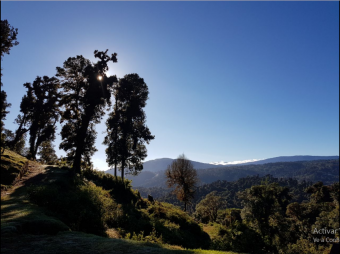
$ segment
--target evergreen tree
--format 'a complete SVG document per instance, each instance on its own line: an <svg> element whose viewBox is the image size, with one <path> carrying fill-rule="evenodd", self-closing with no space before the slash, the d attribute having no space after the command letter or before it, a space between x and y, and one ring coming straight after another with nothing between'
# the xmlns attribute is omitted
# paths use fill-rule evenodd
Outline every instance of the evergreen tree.
<svg viewBox="0 0 340 254"><path fill-rule="evenodd" d="M55 138L56 123L59 119L58 101L60 96L58 92L59 84L59 80L54 77L50 78L46 76L42 77L37 77L33 84L27 83L24 86L28 89L28 93L32 94L31 109L31 123L29 129L30 136L29 140L30 146L30 157L35 160L37 151L42 142L56 139Z"/></svg>
<svg viewBox="0 0 340 254"><path fill-rule="evenodd" d="M25 155L25 147L27 135L27 133L24 133L21 137L20 139L11 150L23 156ZM3 134L4 139L5 147L9 147L6 145L10 143L14 140L15 136L13 132L11 130L5 129Z"/></svg>
<svg viewBox="0 0 340 254"><path fill-rule="evenodd" d="M56 124L59 119L59 114L58 105L59 95L58 91L59 85L59 81L54 77L50 78L47 76L41 77L37 77L33 83L25 83L24 85L27 89L27 94L22 99L20 107L21 114L17 116L16 122L19 126L15 133L14 139L7 144L12 150L22 138L25 133L29 132L30 135L29 140L29 157L35 160L38 149L42 142L55 139Z"/></svg>
<svg viewBox="0 0 340 254"><path fill-rule="evenodd" d="M60 144L60 148L66 151L69 159L73 161L73 168L75 173L81 173L81 160L90 162L90 158L96 150L94 146L96 135L95 124L99 123L105 113L104 108L111 105L110 100L111 91L113 87L113 83L117 81L116 76L107 77L105 73L108 71L108 61L117 62L117 54L115 53L110 56L107 55L107 51L103 52L95 50L94 53L95 57L100 59L97 63L93 64L82 56L70 57L64 63L63 68L57 66L57 77L60 78L62 90L62 102L63 108L61 120L64 124L61 131L62 141Z"/></svg>
<svg viewBox="0 0 340 254"><path fill-rule="evenodd" d="M46 141L44 141L41 145L38 154L40 157L40 161L45 164L56 164L58 158L55 152L54 147L54 146L50 140Z"/></svg>
<svg viewBox="0 0 340 254"><path fill-rule="evenodd" d="M148 88L143 79L138 76L138 74L130 74L123 77L115 87L115 102L114 111L111 112L107 121L107 135L103 143L109 146L106 150L108 164L115 167L115 177L117 174L117 165L119 165L121 170L121 178L124 179L124 171L126 167L132 175L136 175L143 169L143 165L142 161L146 158L147 154L145 143L149 143L154 138L146 125L146 116L143 109L146 105L146 101L148 98Z"/></svg>
<svg viewBox="0 0 340 254"><path fill-rule="evenodd" d="M18 45L19 43L17 40L18 29L13 27L9 24L7 20L1 20L1 60L2 60L4 55L7 54L9 54L10 49L14 46Z"/></svg>
<svg viewBox="0 0 340 254"><path fill-rule="evenodd" d="M1 61L2 61L5 54L9 54L10 49L14 46L18 45L20 43L17 40L18 29L13 27L9 24L7 20L1 20ZM4 145L4 140L5 136L3 136L4 127L4 123L3 120L6 120L6 115L10 112L6 110L11 106L11 104L7 102L7 95L5 91L1 90L0 110L1 110L0 114L1 120L0 124L1 136L1 147L5 146ZM3 86L2 79L1 81L1 87ZM1 67L1 78L2 76L2 69Z"/></svg>
<svg viewBox="0 0 340 254"><path fill-rule="evenodd" d="M4 145L5 139L4 133L3 135L4 129L4 124L3 120L6 120L6 115L10 112L6 109L11 106L11 104L7 102L7 96L6 92L2 90L1 93L1 99L0 103L1 117L0 127L1 131L1 147L5 146Z"/></svg>

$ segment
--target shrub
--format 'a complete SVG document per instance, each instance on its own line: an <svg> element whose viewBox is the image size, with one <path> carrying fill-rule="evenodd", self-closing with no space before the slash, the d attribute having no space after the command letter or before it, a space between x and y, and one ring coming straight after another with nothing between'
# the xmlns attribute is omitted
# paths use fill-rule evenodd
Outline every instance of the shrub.
<svg viewBox="0 0 340 254"><path fill-rule="evenodd" d="M31 201L41 206L47 207L53 215L57 217L67 224L71 229L95 234L104 235L105 229L109 226L117 224L117 213L118 206L112 199L107 191L90 183L85 185L77 185L73 186L66 181L58 181L53 184L44 186L33 186L28 189L28 194Z"/></svg>
<svg viewBox="0 0 340 254"><path fill-rule="evenodd" d="M97 186L101 186L104 189L109 191L112 197L117 203L124 204L131 204L136 205L137 201L141 199L140 195L138 191L134 191L131 186L131 181L126 179L123 180L119 177L115 177L112 175L104 172L88 169L82 170L82 175L88 180L94 182Z"/></svg>

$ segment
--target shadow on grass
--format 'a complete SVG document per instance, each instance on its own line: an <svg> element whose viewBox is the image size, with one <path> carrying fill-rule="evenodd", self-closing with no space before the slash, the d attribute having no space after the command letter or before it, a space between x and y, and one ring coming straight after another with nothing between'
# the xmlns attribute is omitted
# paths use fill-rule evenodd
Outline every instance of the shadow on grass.
<svg viewBox="0 0 340 254"><path fill-rule="evenodd" d="M55 234L61 231L66 231L70 229L61 221L46 215L46 209L32 204L28 201L27 188L32 185L46 185L61 178L69 175L69 170L61 169L54 166L48 166L45 171L31 177L24 181L22 186L16 188L13 192L6 196L1 196L1 235L11 235L19 233L42 234Z"/></svg>

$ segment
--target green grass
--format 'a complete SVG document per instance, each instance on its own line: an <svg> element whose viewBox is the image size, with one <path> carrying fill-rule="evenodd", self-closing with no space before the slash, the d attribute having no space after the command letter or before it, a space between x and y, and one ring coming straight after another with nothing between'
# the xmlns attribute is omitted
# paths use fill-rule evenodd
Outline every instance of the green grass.
<svg viewBox="0 0 340 254"><path fill-rule="evenodd" d="M203 224L203 231L207 233L210 237L212 239L216 238L218 235L219 230L220 226L219 224L215 223L211 223L207 224Z"/></svg>
<svg viewBox="0 0 340 254"><path fill-rule="evenodd" d="M81 253L106 254L115 253L154 254L175 254L179 253L190 254L231 254L234 252L229 252L194 249L183 249L182 247L165 244L156 244L145 242L122 239L114 239L70 230L63 222L52 216L48 210L33 204L28 200L27 191L28 186L21 186L13 190L9 195L5 195L1 197L1 253L36 254L47 254L60 253L73 254ZM29 181L35 184L39 183L44 185L67 176L65 169L49 166L42 173L29 179ZM16 161L22 158L14 154L10 157Z"/></svg>
<svg viewBox="0 0 340 254"><path fill-rule="evenodd" d="M78 232L64 232L54 236L22 235L16 238L1 237L1 253L13 253L50 254L57 253L74 254L81 253L104 254L114 253L155 254L225 254L232 254L232 252L227 252L204 250L177 250L170 246L164 246L142 242L122 239L111 239L89 234Z"/></svg>
<svg viewBox="0 0 340 254"><path fill-rule="evenodd" d="M22 171L24 167L24 165L28 160L24 157L16 153L6 149L4 149L4 151L1 155L1 164L0 168L1 178L1 189L6 189L10 187L14 181Z"/></svg>

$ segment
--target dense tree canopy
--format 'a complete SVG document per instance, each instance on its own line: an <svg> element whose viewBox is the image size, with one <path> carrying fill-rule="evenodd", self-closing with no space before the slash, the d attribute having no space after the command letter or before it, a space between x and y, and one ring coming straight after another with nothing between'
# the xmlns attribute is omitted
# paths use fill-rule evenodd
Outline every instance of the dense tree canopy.
<svg viewBox="0 0 340 254"><path fill-rule="evenodd" d="M198 216L203 221L206 217L209 221L213 222L217 220L218 210L222 207L223 203L223 201L221 197L216 195L216 191L215 191L206 195L204 199L200 201L200 203L196 205L196 212Z"/></svg>
<svg viewBox="0 0 340 254"><path fill-rule="evenodd" d="M17 40L18 29L13 27L9 24L7 20L1 20L1 60L2 62L4 54L9 54L10 49L14 46L18 45L20 43ZM1 89L0 108L1 112L0 113L1 120L0 124L1 136L1 146L3 146L5 141L4 138L3 134L4 128L4 124L3 120L6 120L6 115L10 112L7 110L11 105L11 104L7 102L7 95L5 91ZM2 76L2 68L1 66L1 78ZM1 86L3 86L2 79L1 81Z"/></svg>
<svg viewBox="0 0 340 254"><path fill-rule="evenodd" d="M81 161L90 161L90 158L96 150L94 146L96 135L95 124L99 123L105 113L104 108L110 104L110 98L113 85L117 80L116 76L107 77L105 73L108 71L108 62L117 62L117 54L115 53L110 56L106 55L108 50L104 52L95 50L94 53L95 58L100 58L97 63L93 64L82 56L70 57L64 62L63 67L57 67L57 76L61 80L62 94L62 98L61 102L63 109L61 120L64 124L61 131L62 141L59 147L68 152L68 159L72 161L74 170L77 174L81 172Z"/></svg>
<svg viewBox="0 0 340 254"><path fill-rule="evenodd" d="M9 54L11 48L14 46L18 45L19 43L17 40L18 29L13 27L9 24L7 20L1 20L1 59L2 61L3 57L5 54Z"/></svg>
<svg viewBox="0 0 340 254"><path fill-rule="evenodd" d="M124 171L126 167L131 174L135 175L144 168L142 162L148 154L144 143L148 143L154 138L146 125L146 116L143 109L146 105L146 101L148 98L148 88L143 79L138 76L138 74L130 74L123 77L115 87L115 104L114 109L110 114L106 124L107 126L107 135L103 143L109 146L106 150L108 166L115 166L115 176L117 165L119 165L121 170L121 177L124 178Z"/></svg>
<svg viewBox="0 0 340 254"><path fill-rule="evenodd" d="M25 151L25 147L26 143L27 133L24 133L15 145L11 149L15 152L23 156L27 155L27 151ZM4 138L4 146L8 148L8 144L12 143L15 137L14 133L11 130L5 129L3 134Z"/></svg>
<svg viewBox="0 0 340 254"><path fill-rule="evenodd" d="M272 247L283 245L281 234L287 231L284 227L285 223L280 221L285 217L286 209L291 198L289 194L289 189L285 187L281 187L276 183L271 184L254 186L240 193L239 196L244 202L244 207L241 214L243 219L254 230L259 233L264 240L267 251L274 253L276 253L276 248Z"/></svg>
<svg viewBox="0 0 340 254"><path fill-rule="evenodd" d="M11 104L7 102L7 93L5 91L1 90L1 92L0 97L1 95L0 107L1 113L0 111L1 117L0 127L1 131L1 144L5 143L4 142L3 132L4 130L4 124L3 120L6 120L6 115L10 112L6 109L8 108L12 105Z"/></svg>
<svg viewBox="0 0 340 254"><path fill-rule="evenodd" d="M40 157L40 159L39 159L42 163L52 165L57 163L58 158L55 152L53 142L52 144L51 140L47 140L49 141L44 141L41 145L38 154Z"/></svg>
<svg viewBox="0 0 340 254"><path fill-rule="evenodd" d="M24 85L27 89L27 93L22 99L20 107L21 114L17 116L16 122L19 126L15 133L15 136L13 140L9 142L9 146L12 150L28 130L30 135L29 140L29 157L35 160L38 149L42 142L55 139L56 124L59 119L59 111L58 106L59 94L58 90L59 86L59 81L54 77L50 78L47 76L42 77L37 77L33 83L25 83Z"/></svg>

